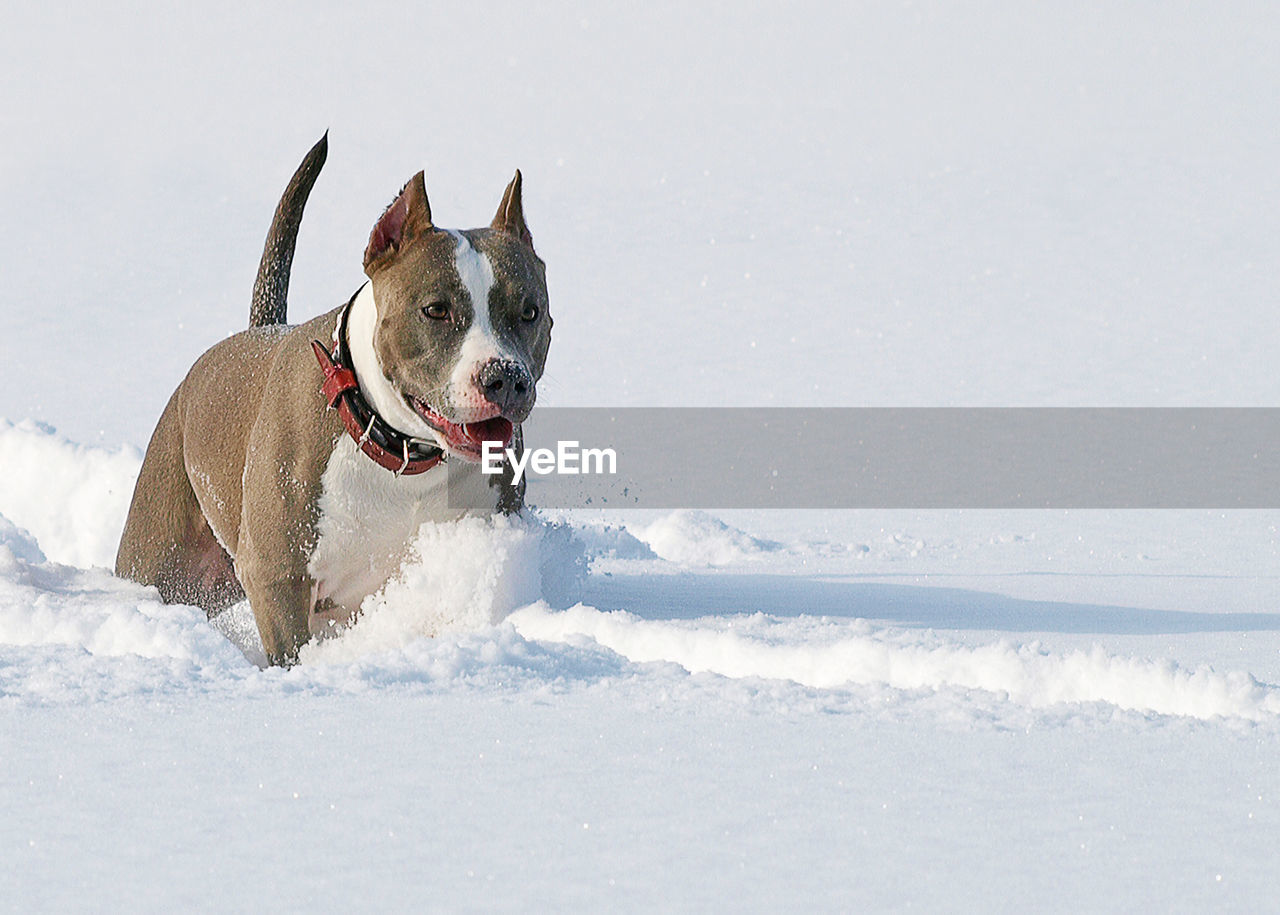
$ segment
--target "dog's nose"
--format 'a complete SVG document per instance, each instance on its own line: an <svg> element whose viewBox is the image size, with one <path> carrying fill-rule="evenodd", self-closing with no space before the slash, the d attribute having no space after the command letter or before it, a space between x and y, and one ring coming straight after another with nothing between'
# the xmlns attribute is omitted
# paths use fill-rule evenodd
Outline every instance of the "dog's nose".
<svg viewBox="0 0 1280 915"><path fill-rule="evenodd" d="M487 400L496 406L509 418L515 416L521 419L531 409L535 394L534 381L526 368L516 361L495 359L487 362L481 367L477 377L477 382Z"/></svg>

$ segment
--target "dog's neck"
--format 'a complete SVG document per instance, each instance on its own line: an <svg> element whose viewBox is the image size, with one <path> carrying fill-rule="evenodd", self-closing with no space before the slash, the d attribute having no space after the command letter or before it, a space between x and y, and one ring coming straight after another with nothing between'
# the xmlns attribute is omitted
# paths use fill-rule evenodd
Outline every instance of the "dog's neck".
<svg viewBox="0 0 1280 915"><path fill-rule="evenodd" d="M374 346L374 334L377 324L377 310L371 283L366 283L357 294L349 307L346 329L347 338L345 342L362 393L370 405L384 421L406 436L436 443L444 449L445 444L441 436L410 408L388 379Z"/></svg>

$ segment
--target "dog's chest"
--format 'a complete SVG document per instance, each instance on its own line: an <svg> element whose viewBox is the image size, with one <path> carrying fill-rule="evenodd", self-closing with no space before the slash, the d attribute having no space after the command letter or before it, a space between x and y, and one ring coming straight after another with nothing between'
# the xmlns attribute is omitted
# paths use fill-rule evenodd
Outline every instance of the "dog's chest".
<svg viewBox="0 0 1280 915"><path fill-rule="evenodd" d="M323 475L315 546L307 570L318 585L316 600L329 600L354 614L365 597L378 591L401 568L410 544L423 522L450 522L470 513L494 513L500 493L475 464L460 462L443 463L419 475L398 477L367 458L349 436L339 438Z"/></svg>

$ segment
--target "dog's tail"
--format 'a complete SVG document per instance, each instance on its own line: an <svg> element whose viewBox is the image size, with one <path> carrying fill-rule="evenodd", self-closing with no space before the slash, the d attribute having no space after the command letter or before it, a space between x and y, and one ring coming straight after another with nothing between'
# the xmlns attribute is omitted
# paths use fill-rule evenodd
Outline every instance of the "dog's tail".
<svg viewBox="0 0 1280 915"><path fill-rule="evenodd" d="M324 165L327 155L327 131L304 158L291 179L277 207L268 233L254 286L249 322L251 327L284 324L287 317L287 295L297 235L306 202L315 180Z"/></svg>

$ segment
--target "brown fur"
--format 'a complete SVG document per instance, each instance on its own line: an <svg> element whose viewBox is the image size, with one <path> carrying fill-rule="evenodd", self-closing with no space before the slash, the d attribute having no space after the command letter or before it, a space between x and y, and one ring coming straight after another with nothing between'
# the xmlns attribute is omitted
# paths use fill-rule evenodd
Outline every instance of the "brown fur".
<svg viewBox="0 0 1280 915"><path fill-rule="evenodd" d="M343 427L318 394L319 373L309 342L331 339L338 308L299 327L252 329L230 337L204 353L175 392L149 444L116 561L116 574L159 588L164 601L193 603L213 614L246 594L253 608L270 662L287 664L308 639L307 617L312 585L305 568L315 542L316 505L322 472ZM279 496L244 500L245 491ZM215 546L222 565L207 560Z"/></svg>

